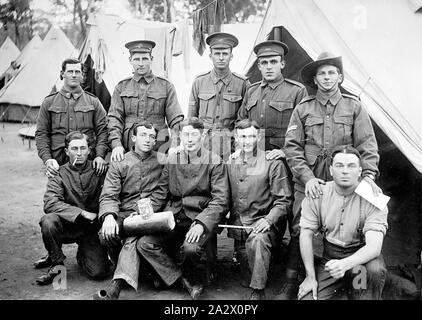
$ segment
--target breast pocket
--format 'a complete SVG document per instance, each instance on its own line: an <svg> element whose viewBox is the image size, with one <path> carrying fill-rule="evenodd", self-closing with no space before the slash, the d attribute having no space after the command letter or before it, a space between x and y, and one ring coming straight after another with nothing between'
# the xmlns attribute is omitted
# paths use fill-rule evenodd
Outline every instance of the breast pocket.
<svg viewBox="0 0 422 320"><path fill-rule="evenodd" d="M204 118L208 116L211 117L213 116L213 108L216 106L213 106L212 100L215 96L217 94L213 93L200 93L199 95L198 93L199 103L199 112L198 114L199 118Z"/></svg>
<svg viewBox="0 0 422 320"><path fill-rule="evenodd" d="M76 116L78 129L93 129L94 127L94 115L95 109L93 105L88 105L84 106L75 106L74 109Z"/></svg>
<svg viewBox="0 0 422 320"><path fill-rule="evenodd" d="M270 101L269 104L268 112L266 116L267 127L269 128L282 130L278 134L284 136L293 110L293 102L285 101Z"/></svg>
<svg viewBox="0 0 422 320"><path fill-rule="evenodd" d="M258 121L259 119L257 104L257 99L250 99L246 104L245 108L247 113L248 118Z"/></svg>
<svg viewBox="0 0 422 320"><path fill-rule="evenodd" d="M54 132L54 130L63 129L67 129L68 124L67 117L67 107L65 106L51 105L48 109L49 112L51 117L51 127Z"/></svg>
<svg viewBox="0 0 422 320"><path fill-rule="evenodd" d="M308 116L305 122L305 129L304 127L305 135L305 139L306 143L309 142L314 141L316 144L321 145L322 141L323 119L319 117L314 117Z"/></svg>
<svg viewBox="0 0 422 320"><path fill-rule="evenodd" d="M147 95L148 102L147 103L147 110L148 114L160 115L164 117L165 116L165 112L166 94L165 92L161 93L162 92L148 92Z"/></svg>
<svg viewBox="0 0 422 320"><path fill-rule="evenodd" d="M334 116L335 129L334 136L335 140L340 144L352 144L353 142L352 131L353 133L353 115L346 115L344 116Z"/></svg>
<svg viewBox="0 0 422 320"><path fill-rule="evenodd" d="M136 92L132 91L123 91L120 95L123 101L123 104L124 112L126 116L130 116L137 117L138 115L138 110L139 100L138 95Z"/></svg>
<svg viewBox="0 0 422 320"><path fill-rule="evenodd" d="M221 118L224 119L231 119L235 118L242 101L242 96L238 95L228 94L223 94L223 100L221 114Z"/></svg>

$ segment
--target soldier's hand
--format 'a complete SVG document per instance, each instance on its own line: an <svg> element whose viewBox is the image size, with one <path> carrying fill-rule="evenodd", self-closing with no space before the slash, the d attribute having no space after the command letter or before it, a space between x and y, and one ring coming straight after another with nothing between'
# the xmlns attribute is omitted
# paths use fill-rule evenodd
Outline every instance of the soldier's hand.
<svg viewBox="0 0 422 320"><path fill-rule="evenodd" d="M179 145L175 147L169 149L168 154L176 154L181 152L182 150L183 152L183 146L181 145Z"/></svg>
<svg viewBox="0 0 422 320"><path fill-rule="evenodd" d="M374 196L379 196L377 195L382 194L382 190L370 177L365 176L363 179L364 180L368 183L369 183L372 189Z"/></svg>
<svg viewBox="0 0 422 320"><path fill-rule="evenodd" d="M95 170L96 174L100 176L101 175L106 171L107 167L107 163L104 159L100 157L96 157L93 161L92 166L93 164L93 169Z"/></svg>
<svg viewBox="0 0 422 320"><path fill-rule="evenodd" d="M305 296L310 292L312 291L313 299L316 300L317 300L317 292L318 284L315 278L312 278L307 276L304 281L303 281L299 287L298 296L298 300L302 299Z"/></svg>
<svg viewBox="0 0 422 320"><path fill-rule="evenodd" d="M280 149L274 149L270 151L266 151L266 159L271 160L276 159L274 160L278 160L280 159L285 158L285 153Z"/></svg>
<svg viewBox="0 0 422 320"><path fill-rule="evenodd" d="M320 184L325 184L325 181L321 179L317 178L313 178L307 182L305 186L305 196L308 197L315 198L319 198L319 196L323 194L322 191Z"/></svg>
<svg viewBox="0 0 422 320"><path fill-rule="evenodd" d="M256 233L261 233L265 232L269 230L271 226L270 222L266 219L264 218L262 218L258 220L254 226L254 227L253 231Z"/></svg>
<svg viewBox="0 0 422 320"><path fill-rule="evenodd" d="M46 174L48 178L52 178L53 177L59 173L59 166L58 162L54 159L49 159L45 162L46 168Z"/></svg>
<svg viewBox="0 0 422 320"><path fill-rule="evenodd" d="M330 276L331 276L336 279L338 279L342 278L347 270L344 260L340 260L332 259L334 260L330 260L325 264L325 268L324 269L329 272Z"/></svg>
<svg viewBox="0 0 422 320"><path fill-rule="evenodd" d="M241 154L241 150L240 149L236 149L238 150L234 150L236 151L230 155L230 159L233 160L237 159L240 155Z"/></svg>
<svg viewBox="0 0 422 320"><path fill-rule="evenodd" d="M118 236L119 231L119 227L117 223L112 214L108 214L104 220L101 232L104 239L108 242L112 242L114 238Z"/></svg>
<svg viewBox="0 0 422 320"><path fill-rule="evenodd" d="M111 161L116 162L114 161L119 161L119 162L123 160L124 158L124 148L121 146L113 148L111 156Z"/></svg>
<svg viewBox="0 0 422 320"><path fill-rule="evenodd" d="M204 227L199 223L196 223L187 233L185 238L187 242L191 243L198 242L200 238L204 231Z"/></svg>
<svg viewBox="0 0 422 320"><path fill-rule="evenodd" d="M97 214L95 213L90 212L86 211L82 211L81 214L84 218L90 221L94 221L97 217Z"/></svg>

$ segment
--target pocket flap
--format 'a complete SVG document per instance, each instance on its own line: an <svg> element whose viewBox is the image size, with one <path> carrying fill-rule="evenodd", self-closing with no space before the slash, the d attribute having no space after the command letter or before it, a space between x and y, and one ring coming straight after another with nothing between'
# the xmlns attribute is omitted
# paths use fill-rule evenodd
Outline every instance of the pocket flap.
<svg viewBox="0 0 422 320"><path fill-rule="evenodd" d="M353 117L351 116L335 116L334 118L334 122L348 125L352 125L353 123Z"/></svg>
<svg viewBox="0 0 422 320"><path fill-rule="evenodd" d="M155 100L161 99L165 99L166 97L166 93L156 92L148 92L147 95L148 98L157 99Z"/></svg>
<svg viewBox="0 0 422 320"><path fill-rule="evenodd" d="M238 95L227 94L223 94L223 99L227 100L231 102L237 102L241 100L242 98L242 96Z"/></svg>
<svg viewBox="0 0 422 320"><path fill-rule="evenodd" d="M305 122L305 126L311 126L316 125L323 124L323 119L319 117L308 117Z"/></svg>
<svg viewBox="0 0 422 320"><path fill-rule="evenodd" d="M85 112L94 111L95 109L93 105L88 105L84 106L75 106L74 108L75 112Z"/></svg>
<svg viewBox="0 0 422 320"><path fill-rule="evenodd" d="M281 112L288 109L293 109L293 104L292 102L278 101L271 101L269 102L269 106L270 106L277 110Z"/></svg>
<svg viewBox="0 0 422 320"><path fill-rule="evenodd" d="M215 96L215 93L201 93L199 94L198 95L199 99L204 100L209 100Z"/></svg>
<svg viewBox="0 0 422 320"><path fill-rule="evenodd" d="M138 97L138 95L135 91L131 90L126 90L122 92L121 92L120 96L123 97Z"/></svg>
<svg viewBox="0 0 422 320"><path fill-rule="evenodd" d="M68 110L66 110L66 106L51 105L48 109L50 111L56 113L64 113Z"/></svg>

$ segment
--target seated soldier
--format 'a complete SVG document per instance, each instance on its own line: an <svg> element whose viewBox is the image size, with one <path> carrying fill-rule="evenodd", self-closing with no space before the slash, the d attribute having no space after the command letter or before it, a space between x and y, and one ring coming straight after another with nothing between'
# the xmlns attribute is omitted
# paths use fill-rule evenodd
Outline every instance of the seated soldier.
<svg viewBox="0 0 422 320"><path fill-rule="evenodd" d="M205 248L209 244L218 224L227 212L228 207L229 189L226 167L218 156L207 151L202 145L203 139L205 138L203 121L194 117L181 122L181 147L178 152L170 153L156 189L151 196L154 212L160 211L164 208L173 212L176 222L175 228L170 232L159 235L149 235L141 237L137 244L138 251L152 267L168 287L177 282L187 289L193 300L197 299L203 290L207 265L207 259L200 259L205 257Z"/></svg>
<svg viewBox="0 0 422 320"><path fill-rule="evenodd" d="M287 212L291 204L291 191L285 167L281 160L267 160L263 144L261 150L258 145L259 137L259 125L254 121L246 118L237 123L235 129L235 137L237 146L240 150L239 156L235 159L230 159L228 163L228 169L231 192L231 200L229 224L250 227L249 229L228 229L228 236L235 239L235 246L243 274L247 280L247 286L253 289L251 295L250 300L260 300L265 298L265 289L267 281L272 249L285 233Z"/></svg>
<svg viewBox="0 0 422 320"><path fill-rule="evenodd" d="M333 149L331 165L329 169L334 181L328 182L321 186L323 192L319 198L306 197L302 204L302 214L300 222L300 249L306 272L306 278L299 287L298 299L315 299L323 300L335 298L345 289L351 289L352 295L362 299L381 299L383 289L386 276L386 268L381 252L384 237L388 226L387 221L388 208L381 210L354 192L360 182L362 170L360 153L354 148L349 146L340 146ZM323 237L323 256L320 262L314 268L313 241L313 235L317 230L321 230Z"/></svg>
<svg viewBox="0 0 422 320"><path fill-rule="evenodd" d="M65 136L65 151L70 161L59 167L58 174L48 180L47 187L44 197L44 210L45 214L41 219L40 224L44 245L48 252L47 256L35 263L36 268L50 267L47 273L36 279L37 284L42 285L51 284L60 271L57 265L62 265L66 257L62 251L62 244L78 243L77 262L90 277L97 279L105 277L107 273L107 254L98 238L99 224L97 218L99 207L99 199L104 179L104 175L97 176L91 162L87 159L90 152L87 135L77 131L73 131Z"/></svg>
<svg viewBox="0 0 422 320"><path fill-rule="evenodd" d="M107 247L111 258L116 267L112 283L103 295L95 294L93 299L118 299L122 287L126 281L137 291L140 260L136 248L137 237L126 237L123 226L123 220L136 210L137 201L143 198L149 197L155 188L160 177L164 161L159 161L157 152L152 151L156 142L157 132L151 123L144 122L133 124L132 139L134 145L131 151L127 152L123 160L119 162L112 162L105 179L102 193L100 199L100 211L99 215L102 226L100 233L100 239ZM124 241L124 245L122 249L122 241Z"/></svg>

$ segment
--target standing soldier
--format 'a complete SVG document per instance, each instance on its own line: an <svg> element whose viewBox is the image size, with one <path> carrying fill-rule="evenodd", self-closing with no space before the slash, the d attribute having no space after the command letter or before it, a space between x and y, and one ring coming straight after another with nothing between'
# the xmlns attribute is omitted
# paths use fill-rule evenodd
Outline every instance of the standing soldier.
<svg viewBox="0 0 422 320"><path fill-rule="evenodd" d="M38 154L46 166L46 175L51 178L59 173L59 166L67 163L68 157L65 152L65 138L68 133L77 130L87 135L90 149L89 160L93 160L92 164L97 174L101 174L105 172L107 165L105 159L108 150L107 141L108 137L107 128L106 112L98 98L82 89L80 85L83 78L81 61L74 59L66 59L62 64L62 69L60 73L60 78L65 81L61 90L46 97L41 105L37 121L37 126L35 137Z"/></svg>
<svg viewBox="0 0 422 320"><path fill-rule="evenodd" d="M209 141L205 141L205 147L219 155L224 160L226 161L231 152L232 137L230 132L234 129L234 125L236 120L238 111L241 105L247 89L249 82L245 77L231 71L229 66L233 56L232 51L238 44L238 39L233 35L226 33L214 33L207 37L206 42L210 48L210 57L213 63L214 67L211 71L201 74L194 80L192 87L189 103L189 109L188 113L189 117L197 117L203 121L206 130L212 130Z"/></svg>
<svg viewBox="0 0 422 320"><path fill-rule="evenodd" d="M133 68L133 76L122 80L117 85L113 93L108 118L109 139L112 149L111 161L122 161L124 158L124 153L131 150L133 143L130 139L132 135L131 128L134 123L145 121L152 123L158 131L157 142L155 148L157 151L169 138L168 128L174 129L178 129L178 124L184 117L178 101L174 86L166 79L152 74L151 65L153 59L152 50L155 46L155 42L147 40L138 40L126 43L125 47L129 49L130 55L129 60Z"/></svg>
<svg viewBox="0 0 422 320"><path fill-rule="evenodd" d="M247 92L238 116L238 120L240 120L248 118L257 122L261 129L265 129L265 150L270 151L267 155L267 159L279 159L285 157L282 149L284 145L285 135L290 118L294 108L307 94L305 87L300 83L283 77L282 71L286 64L285 57L289 51L288 47L285 43L273 40L269 40L258 44L254 47L254 51L258 58L258 67L262 75L262 80L251 85Z"/></svg>
<svg viewBox="0 0 422 320"><path fill-rule="evenodd" d="M293 219L291 227L291 238L286 269L286 276L287 280L278 298L283 299L290 299L297 289L297 275L301 259L299 245L301 206L304 197L318 198L322 193L321 184L332 180L329 169L332 150L338 145L350 145L357 149L361 155L362 161L362 176L372 187L376 195L382 190L373 182L378 173L378 163L379 159L377 143L370 119L367 113L363 108L358 98L340 92L339 86L343 80L343 71L342 58L326 52L320 55L317 60L306 65L302 70L301 75L304 82L317 90L316 96L310 96L302 101L293 112L286 135L285 149L288 162L293 174L295 186L293 213Z"/></svg>

